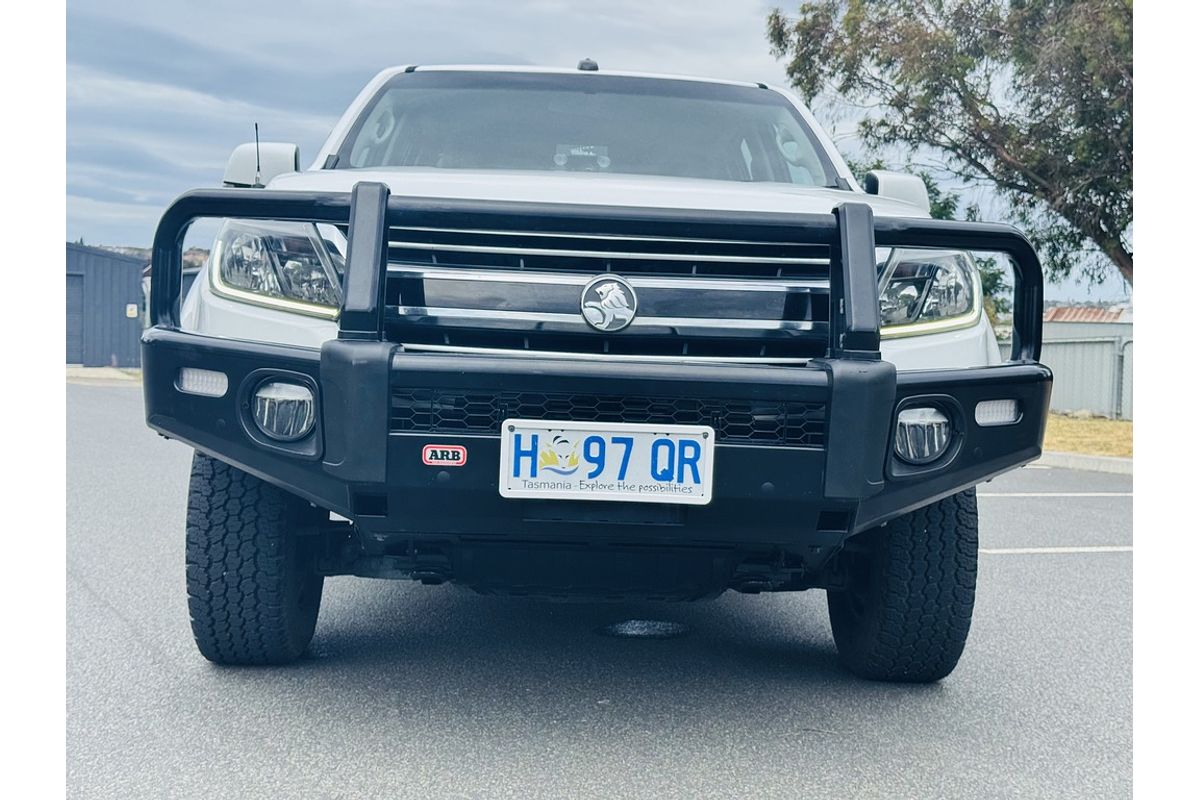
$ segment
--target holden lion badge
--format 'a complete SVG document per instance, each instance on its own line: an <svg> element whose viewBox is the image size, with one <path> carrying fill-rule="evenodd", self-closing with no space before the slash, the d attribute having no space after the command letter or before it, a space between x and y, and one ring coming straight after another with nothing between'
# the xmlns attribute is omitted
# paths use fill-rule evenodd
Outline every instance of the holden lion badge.
<svg viewBox="0 0 1200 800"><path fill-rule="evenodd" d="M586 322L596 330L604 332L614 332L624 329L633 321L637 308L637 297L631 285L623 278L613 275L604 275L591 280L584 288L581 298L581 312Z"/></svg>

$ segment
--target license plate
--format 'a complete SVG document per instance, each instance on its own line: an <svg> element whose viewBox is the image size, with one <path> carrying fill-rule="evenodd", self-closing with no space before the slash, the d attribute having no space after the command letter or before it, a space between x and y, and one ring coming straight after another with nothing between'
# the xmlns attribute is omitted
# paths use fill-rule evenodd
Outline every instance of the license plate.
<svg viewBox="0 0 1200 800"><path fill-rule="evenodd" d="M668 503L702 505L711 502L714 430L706 426L554 421L509 419L502 424L499 488L502 497Z"/></svg>

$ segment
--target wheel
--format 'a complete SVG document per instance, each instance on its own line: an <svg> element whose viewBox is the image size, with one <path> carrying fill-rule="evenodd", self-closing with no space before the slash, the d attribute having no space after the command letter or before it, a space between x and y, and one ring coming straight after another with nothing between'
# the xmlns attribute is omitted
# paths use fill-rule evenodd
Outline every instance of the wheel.
<svg viewBox="0 0 1200 800"><path fill-rule="evenodd" d="M978 552L978 516L974 488L912 512L871 531L852 537L842 554L843 587L827 591L829 617L840 661L852 672L867 679L902 682L933 682L948 676L955 667L963 651L969 631L974 603Z"/></svg>
<svg viewBox="0 0 1200 800"><path fill-rule="evenodd" d="M220 664L282 664L298 659L312 639L320 604L324 578L316 570L317 536L312 535L320 521L320 513L307 502L224 463L198 453L194 456L190 480L186 532L186 577L191 625L197 647L205 658Z"/></svg>

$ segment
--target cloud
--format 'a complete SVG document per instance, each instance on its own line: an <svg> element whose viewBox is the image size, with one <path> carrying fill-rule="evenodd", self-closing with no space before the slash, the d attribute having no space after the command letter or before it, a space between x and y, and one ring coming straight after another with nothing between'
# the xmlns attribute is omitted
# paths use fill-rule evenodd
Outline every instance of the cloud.
<svg viewBox="0 0 1200 800"><path fill-rule="evenodd" d="M69 70L67 93L68 113L67 150L68 229L90 241L145 245L154 227L130 227L130 220L156 219L166 203L190 187L217 185L232 146L252 138L254 121L260 123L266 139L286 137L298 142L311 157L336 120L336 112L326 115L257 104L183 86L111 75L92 67L73 65ZM118 238L137 234L137 239Z"/></svg>
<svg viewBox="0 0 1200 800"><path fill-rule="evenodd" d="M573 65L582 57L595 58L603 68L704 75L784 84L784 70L769 54L764 33L769 3L746 0L699 0L687 4L620 0L590 5L560 0L513 0L504 4L475 0L343 0L334 6L313 0L254 2L219 0L197 3L166 0L71 0L67 13L68 229L92 242L144 245L151 234L137 225L156 218L170 198L191 187L216 185L232 147L252 138L252 123L259 122L266 140L295 141L306 159L312 157L347 104L376 71L400 63L487 63Z"/></svg>
<svg viewBox="0 0 1200 800"><path fill-rule="evenodd" d="M66 198L67 220L67 239L72 242L82 238L87 244L103 244L126 243L141 246L148 246L162 210L148 204L100 200L68 193ZM105 234L104 239L94 235L97 230Z"/></svg>
<svg viewBox="0 0 1200 800"><path fill-rule="evenodd" d="M102 140L133 143L161 157L198 169L214 169L223 165L227 152L215 150L210 141L219 136L240 129L240 141L251 137L252 123L258 121L267 130L285 131L296 139L319 142L336 122L337 114L319 115L227 98L181 86L111 76L86 67L73 67L68 74L68 144Z"/></svg>

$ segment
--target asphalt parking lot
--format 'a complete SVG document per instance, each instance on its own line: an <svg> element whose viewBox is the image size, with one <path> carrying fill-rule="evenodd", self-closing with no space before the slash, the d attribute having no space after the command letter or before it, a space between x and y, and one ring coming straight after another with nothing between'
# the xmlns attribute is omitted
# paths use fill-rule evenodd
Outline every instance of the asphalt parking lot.
<svg viewBox="0 0 1200 800"><path fill-rule="evenodd" d="M67 385L67 768L71 797L390 797L516 798L635 797L852 797L856 798L1127 797L1131 792L1131 643L1132 481L1128 476L1029 467L980 487L982 565L974 624L964 657L955 673L936 686L892 686L863 682L839 670L821 592L750 596L730 593L705 604L568 604L480 597L459 589L347 578L329 580L310 656L296 666L270 669L217 669L201 658L191 642L183 581L183 519L190 450L144 428L139 386ZM596 629L626 619L659 619L687 625L686 635L664 641L597 636Z"/></svg>

